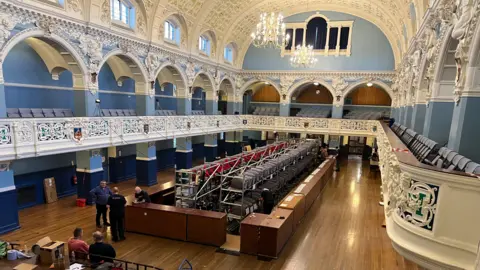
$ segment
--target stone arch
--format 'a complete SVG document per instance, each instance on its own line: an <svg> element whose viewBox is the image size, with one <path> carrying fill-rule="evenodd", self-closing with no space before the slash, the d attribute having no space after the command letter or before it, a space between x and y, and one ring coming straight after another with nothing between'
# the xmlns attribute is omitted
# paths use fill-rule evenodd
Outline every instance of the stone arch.
<svg viewBox="0 0 480 270"><path fill-rule="evenodd" d="M281 88L279 84L271 80L266 78L266 79L259 80L261 79L252 79L246 82L240 89L239 95L242 96L243 96L246 91L249 90L248 88L253 85L257 83L264 83L266 82L273 86L280 96L282 95L280 90Z"/></svg>
<svg viewBox="0 0 480 270"><path fill-rule="evenodd" d="M131 78L135 80L135 93L149 93L150 90L147 86L147 73L142 63L136 56L129 52L125 53L122 49L117 49L109 52L104 56L102 61L99 65L99 70L106 62L110 66L117 80L123 80L123 78Z"/></svg>
<svg viewBox="0 0 480 270"><path fill-rule="evenodd" d="M463 91L468 91L478 89L480 88L480 24L478 24L476 28L476 32L474 34L472 38L472 42L470 46L468 58L470 60L466 69L465 86Z"/></svg>
<svg viewBox="0 0 480 270"><path fill-rule="evenodd" d="M438 42L442 42L437 57L434 70L432 83L434 83L430 86L432 89L431 94L431 98L435 98L441 96L441 85L451 85L451 89L448 90L448 95L451 96L453 92L454 88L456 69L454 59L455 50L458 43L459 42L451 37L451 33L453 29L453 25L445 33L443 40L438 40ZM449 54L454 57L448 58ZM448 63L448 61L453 61L452 63ZM448 73L447 70L451 70Z"/></svg>
<svg viewBox="0 0 480 270"><path fill-rule="evenodd" d="M206 36L210 41L210 53L209 57L216 58L218 43L216 35L214 31L209 29L207 29L202 31L201 31L199 36L196 40L192 40L192 48L197 48L197 51L200 51L198 47L198 40L200 36ZM194 45L197 44L197 46Z"/></svg>
<svg viewBox="0 0 480 270"><path fill-rule="evenodd" d="M321 79L305 79L301 80L292 85L288 90L288 94L287 95L290 101L295 92L296 92L303 86L310 84L318 83L326 88L334 98L335 96L335 90L330 84L325 81Z"/></svg>
<svg viewBox="0 0 480 270"><path fill-rule="evenodd" d="M61 51L60 54L68 65L68 70L71 71L73 78L73 87L76 89L86 89L88 84L88 70L83 57L78 52L69 42L57 35L52 33L53 34L46 35L44 30L37 28L32 29L27 29L16 34L5 44L0 52L0 62L3 63L6 57L13 47L29 38L39 38L39 39L51 41L50 45ZM3 81L3 66L0 64L0 76Z"/></svg>
<svg viewBox="0 0 480 270"><path fill-rule="evenodd" d="M390 86L383 82L378 80L372 80L374 81L366 80L362 80L348 86L345 90L343 95L344 97L346 96L355 89L363 84L371 83L374 85L381 87L389 96L393 101L394 95L393 91Z"/></svg>
<svg viewBox="0 0 480 270"><path fill-rule="evenodd" d="M193 93L193 89L199 87L203 89L206 95L206 99L209 100L216 100L218 96L217 97L215 82L212 76L207 72L205 72L201 71L195 75L195 79L193 80L192 89L192 95Z"/></svg>
<svg viewBox="0 0 480 270"><path fill-rule="evenodd" d="M219 90L223 91L229 96L229 100L231 95L231 97L233 102L234 94L235 96L234 85L234 80L227 76L226 76L220 81L219 86ZM221 87L224 86L223 88Z"/></svg>
<svg viewBox="0 0 480 270"><path fill-rule="evenodd" d="M180 28L180 41L178 45L183 49L187 49L188 45L189 31L186 20L185 19L181 14L176 12L173 12L166 15L159 23L158 30L159 28L159 34L158 39L162 40L163 42L164 38L164 22L168 20L175 24L176 26Z"/></svg>
<svg viewBox="0 0 480 270"><path fill-rule="evenodd" d="M160 85L162 85L165 83L172 83L174 86L175 84L177 96L184 97L188 96L187 77L182 68L175 64L170 62L164 62L158 69L156 73L156 77Z"/></svg>

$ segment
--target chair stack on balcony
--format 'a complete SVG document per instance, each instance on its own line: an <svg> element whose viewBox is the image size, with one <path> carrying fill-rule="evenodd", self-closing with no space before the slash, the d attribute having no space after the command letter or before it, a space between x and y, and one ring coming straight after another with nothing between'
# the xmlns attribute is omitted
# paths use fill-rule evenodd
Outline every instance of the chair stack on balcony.
<svg viewBox="0 0 480 270"><path fill-rule="evenodd" d="M330 109L326 109L310 108L303 108L298 112L296 116L299 117L319 118L328 118L330 115Z"/></svg>
<svg viewBox="0 0 480 270"><path fill-rule="evenodd" d="M388 115L388 112L382 111L383 112L377 111L369 111L357 110L353 110L346 113L343 117L343 118L348 119L355 119L374 120L378 120Z"/></svg>
<svg viewBox="0 0 480 270"><path fill-rule="evenodd" d="M66 117L75 117L71 109L61 108L7 108L7 117L10 118L45 118Z"/></svg>
<svg viewBox="0 0 480 270"><path fill-rule="evenodd" d="M175 110L156 110L155 115L158 116L175 116L177 115Z"/></svg>
<svg viewBox="0 0 480 270"><path fill-rule="evenodd" d="M461 171L467 173L480 174L480 165L450 149L444 147L440 147L437 142L429 139L404 126L397 123L394 123L391 128L394 133L400 138L419 161L436 167L440 169L444 169L450 171Z"/></svg>
<svg viewBox="0 0 480 270"><path fill-rule="evenodd" d="M279 114L279 108L277 107L255 107L255 108L252 114L255 115L259 115L274 116L278 116Z"/></svg>
<svg viewBox="0 0 480 270"><path fill-rule="evenodd" d="M107 117L128 116L135 116L137 115L135 111L136 110L126 109L102 109L101 112L103 117Z"/></svg>
<svg viewBox="0 0 480 270"><path fill-rule="evenodd" d="M205 112L202 110L192 110L192 115L205 115Z"/></svg>

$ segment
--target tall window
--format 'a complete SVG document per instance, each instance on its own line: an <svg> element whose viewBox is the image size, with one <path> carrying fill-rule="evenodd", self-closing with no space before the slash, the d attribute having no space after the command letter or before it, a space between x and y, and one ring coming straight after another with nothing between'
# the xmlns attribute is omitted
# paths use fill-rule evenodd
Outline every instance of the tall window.
<svg viewBox="0 0 480 270"><path fill-rule="evenodd" d="M227 62L232 63L233 63L233 49L231 45L227 45L224 50L224 58Z"/></svg>
<svg viewBox="0 0 480 270"><path fill-rule="evenodd" d="M204 36L200 36L199 39L199 50L208 55L210 55L210 42L208 38Z"/></svg>
<svg viewBox="0 0 480 270"><path fill-rule="evenodd" d="M164 27L165 31L164 34L164 38L169 40L173 41L175 40L175 36L176 28L173 24L168 21L165 21Z"/></svg>
<svg viewBox="0 0 480 270"><path fill-rule="evenodd" d="M129 25L130 24L130 20L131 8L126 2L119 0L111 0L111 18L114 20L122 22L125 24Z"/></svg>

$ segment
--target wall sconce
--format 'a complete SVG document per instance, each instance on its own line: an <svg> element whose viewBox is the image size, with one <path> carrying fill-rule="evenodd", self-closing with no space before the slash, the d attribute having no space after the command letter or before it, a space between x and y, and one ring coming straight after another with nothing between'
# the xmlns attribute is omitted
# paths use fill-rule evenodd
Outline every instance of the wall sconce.
<svg viewBox="0 0 480 270"><path fill-rule="evenodd" d="M150 88L153 90L155 87L155 81L150 81Z"/></svg>
<svg viewBox="0 0 480 270"><path fill-rule="evenodd" d="M337 101L338 102L339 102L341 98L341 96L339 94L337 97L336 95Z"/></svg>

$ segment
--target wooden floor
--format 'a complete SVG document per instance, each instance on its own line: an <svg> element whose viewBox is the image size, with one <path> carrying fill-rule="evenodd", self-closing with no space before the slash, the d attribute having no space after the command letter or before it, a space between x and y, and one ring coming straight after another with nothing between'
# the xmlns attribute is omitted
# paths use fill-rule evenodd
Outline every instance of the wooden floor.
<svg viewBox="0 0 480 270"><path fill-rule="evenodd" d="M216 252L216 248L212 247L142 235L126 233L127 240L113 244L119 258L148 264L168 269L177 269L181 261L186 257L196 269L350 269L360 270L389 269L420 269L417 265L405 260L395 252L382 224L384 220L382 208L378 205L380 180L378 174L370 173L368 163L352 158L342 163L341 169L328 184L282 252L279 259L268 262L257 260L255 256L244 255L236 256ZM75 208L75 197L70 197L53 204L38 206L20 211L20 219L21 229L2 236L0 238L8 240L24 240L29 246L48 234L53 240L67 240L76 226L84 228L87 242L92 243L91 236L95 229L95 207ZM123 194L133 193L134 181L129 181L117 185ZM173 178L173 171L159 175L159 181L168 186ZM4 261L0 261L0 270L5 268Z"/></svg>

